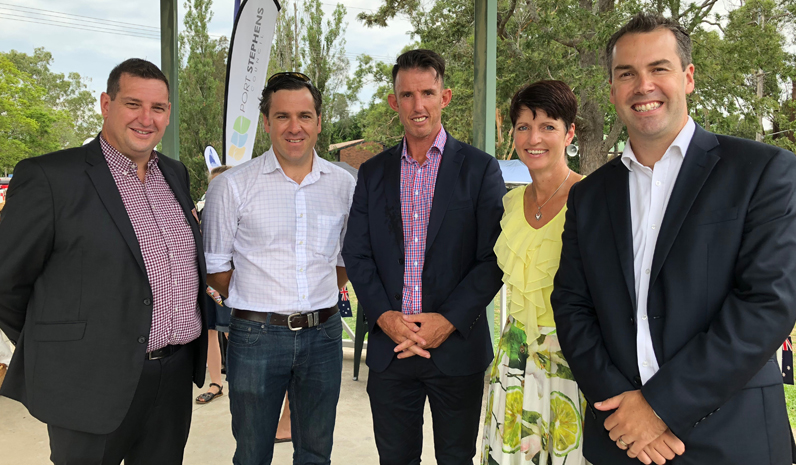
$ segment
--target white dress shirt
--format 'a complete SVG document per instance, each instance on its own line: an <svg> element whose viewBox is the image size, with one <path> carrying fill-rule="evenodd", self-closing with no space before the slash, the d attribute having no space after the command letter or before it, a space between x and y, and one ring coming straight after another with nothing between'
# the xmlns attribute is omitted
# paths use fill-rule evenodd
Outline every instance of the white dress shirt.
<svg viewBox="0 0 796 465"><path fill-rule="evenodd" d="M647 310L651 266L661 224L676 180L695 130L695 122L689 117L686 124L662 157L651 169L639 163L633 151L630 142L626 144L621 160L629 171L629 189L633 243L635 286L637 306L637 334L636 338L638 367L643 385L659 370L652 343Z"/></svg>
<svg viewBox="0 0 796 465"><path fill-rule="evenodd" d="M207 192L202 224L207 270L209 274L228 271L234 267L226 304L233 308L287 314L312 311L336 305L338 295L336 266L344 266L341 250L356 180L347 172L314 154L312 168L299 185L285 174L271 148L265 154L221 174L212 181Z"/></svg>

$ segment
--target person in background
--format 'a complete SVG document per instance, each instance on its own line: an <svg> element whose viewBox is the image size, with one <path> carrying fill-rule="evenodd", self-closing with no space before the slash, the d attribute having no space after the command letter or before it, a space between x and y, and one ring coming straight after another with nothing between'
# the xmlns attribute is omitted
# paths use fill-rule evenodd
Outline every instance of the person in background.
<svg viewBox="0 0 796 465"><path fill-rule="evenodd" d="M216 290L207 285L206 292L206 307L209 311L206 316L208 327L208 343L207 366L210 382L208 391L195 398L197 404L205 404L210 402L214 399L223 395L222 367L223 363L220 344L219 334L226 336L229 330L230 309L224 305L222 297ZM233 167L224 165L212 169L208 177L208 183L212 182L214 178ZM199 214L201 218L204 209L200 209Z"/></svg>
<svg viewBox="0 0 796 465"><path fill-rule="evenodd" d="M514 146L519 158L528 167L533 183L510 191L503 199L505 212L501 224L502 231L495 245L495 252L509 296L508 320L501 336L492 369L484 429L482 464L516 465L525 464L581 465L585 463L582 453L582 399L569 367L560 350L550 298L559 261L567 198L571 187L582 178L568 167L565 151L575 135L575 121L578 105L575 95L564 81L538 81L520 89L511 100L510 115L514 130Z"/></svg>

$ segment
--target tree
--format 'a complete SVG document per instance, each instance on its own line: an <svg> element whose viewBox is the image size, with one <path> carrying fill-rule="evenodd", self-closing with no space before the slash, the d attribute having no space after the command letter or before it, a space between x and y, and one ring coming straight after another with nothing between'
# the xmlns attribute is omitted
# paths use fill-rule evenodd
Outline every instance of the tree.
<svg viewBox="0 0 796 465"><path fill-rule="evenodd" d="M776 120L780 115L778 108L770 99L781 88L788 55L781 52L785 41L775 34L793 15L793 0L781 0L783 4L776 8L771 0L749 0L744 11L723 16L711 13L716 1L684 2L677 0L635 0L624 2L613 0L499 0L497 32L497 153L501 158L512 156L511 126L507 123L510 98L520 86L541 79L561 79L572 87L579 100L576 133L581 173L588 174L607 161L614 145L624 133L624 126L609 103L605 48L609 36L638 11L651 10L678 19L694 38L694 61L697 71L697 90L688 101L692 115L725 133L749 137L749 128L760 127L753 119L761 114ZM472 72L474 7L469 0L453 0L433 3L429 8L416 0L386 0L374 14L362 13L357 17L367 25L383 27L398 14L407 15L413 27L414 46L433 49L441 53L447 61L446 83L453 91L454 99L443 115L443 125L457 138L470 142L472 127ZM372 134L378 130L392 137L401 130L386 106L386 96L390 91L387 80L366 110L364 134ZM749 74L744 59L766 72L765 99L749 93ZM761 9L779 12L780 23L760 30L759 24L748 19ZM375 82L383 82L383 64L369 66ZM719 82L714 82L714 72L719 76Z"/></svg>
<svg viewBox="0 0 796 465"><path fill-rule="evenodd" d="M10 171L22 159L62 149L56 128L68 122L69 116L66 110L54 110L46 100L47 90L37 84L35 79L28 74L19 70L5 54L0 54L0 116L0 169L4 172Z"/></svg>
<svg viewBox="0 0 796 465"><path fill-rule="evenodd" d="M87 87L88 78L82 78L78 73L72 72L67 75L51 72L50 67L53 62L52 54L43 48L35 48L33 56L13 50L3 55L20 71L32 77L35 83L45 91L41 100L54 110L67 112L67 117L54 119L52 130L57 136L59 143L58 148L80 146L85 139L95 137L102 127L102 118L95 108L97 98Z"/></svg>
<svg viewBox="0 0 796 465"><path fill-rule="evenodd" d="M228 45L227 39L223 37L217 40L209 38L208 25L212 17L212 0L187 0L185 4L184 30L179 37L179 54L181 66L179 71L180 125L180 158L189 170L191 185L191 195L195 200L200 198L206 190L208 173L203 154L205 146L212 145L219 149L223 146L223 118L226 64Z"/></svg>

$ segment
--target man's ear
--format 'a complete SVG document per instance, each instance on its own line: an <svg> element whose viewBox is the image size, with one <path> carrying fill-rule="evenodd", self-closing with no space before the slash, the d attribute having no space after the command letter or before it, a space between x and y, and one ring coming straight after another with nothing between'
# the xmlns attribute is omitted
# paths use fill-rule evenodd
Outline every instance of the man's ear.
<svg viewBox="0 0 796 465"><path fill-rule="evenodd" d="M391 108L395 111L398 111L398 104L396 95L394 93L388 95L388 103Z"/></svg>
<svg viewBox="0 0 796 465"><path fill-rule="evenodd" d="M449 88L447 88L442 90L442 108L444 108L449 105L452 99L452 90Z"/></svg>
<svg viewBox="0 0 796 465"><path fill-rule="evenodd" d="M104 119L107 116L109 112L109 105L112 99L111 99L110 95L105 92L102 92L100 96L100 101L101 113Z"/></svg>

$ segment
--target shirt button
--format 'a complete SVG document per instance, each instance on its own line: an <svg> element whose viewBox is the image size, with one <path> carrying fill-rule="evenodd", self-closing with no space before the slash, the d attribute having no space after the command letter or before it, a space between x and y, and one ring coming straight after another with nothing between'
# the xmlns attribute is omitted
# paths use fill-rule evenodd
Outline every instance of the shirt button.
<svg viewBox="0 0 796 465"><path fill-rule="evenodd" d="M416 212L414 215L415 220L417 217L418 219L418 215Z"/></svg>
<svg viewBox="0 0 796 465"><path fill-rule="evenodd" d="M650 269L646 269L645 272L645 274L650 274Z"/></svg>
<svg viewBox="0 0 796 465"><path fill-rule="evenodd" d="M648 367L648 362L646 361L645 360L642 364L643 367Z"/></svg>
<svg viewBox="0 0 796 465"><path fill-rule="evenodd" d="M414 242L418 242L418 240L415 236L414 241Z"/></svg>
<svg viewBox="0 0 796 465"><path fill-rule="evenodd" d="M303 244L303 241L299 241L298 244L301 245Z"/></svg>
<svg viewBox="0 0 796 465"><path fill-rule="evenodd" d="M643 318L641 319L646 321L647 319L647 315L643 315L642 317Z"/></svg>
<svg viewBox="0 0 796 465"><path fill-rule="evenodd" d="M303 213L301 213L300 215L299 213L299 218L303 218Z"/></svg>
<svg viewBox="0 0 796 465"><path fill-rule="evenodd" d="M662 184L661 181L656 181L655 184L656 186L660 186Z"/></svg>
<svg viewBox="0 0 796 465"><path fill-rule="evenodd" d="M652 230L655 230L656 229L656 225L654 223L651 227Z"/></svg>
<svg viewBox="0 0 796 465"><path fill-rule="evenodd" d="M416 195L418 195L418 191L416 189L414 193Z"/></svg>
<svg viewBox="0 0 796 465"><path fill-rule="evenodd" d="M303 268L299 268L299 272L303 272L304 271Z"/></svg>
<svg viewBox="0 0 796 465"><path fill-rule="evenodd" d="M419 264L418 263L417 261L414 261L414 265L415 267Z"/></svg>
<svg viewBox="0 0 796 465"><path fill-rule="evenodd" d="M416 291L418 291L419 288L417 287L419 286L415 286L414 289Z"/></svg>
<svg viewBox="0 0 796 465"><path fill-rule="evenodd" d="M306 295L302 295L302 299L306 299Z"/></svg>

